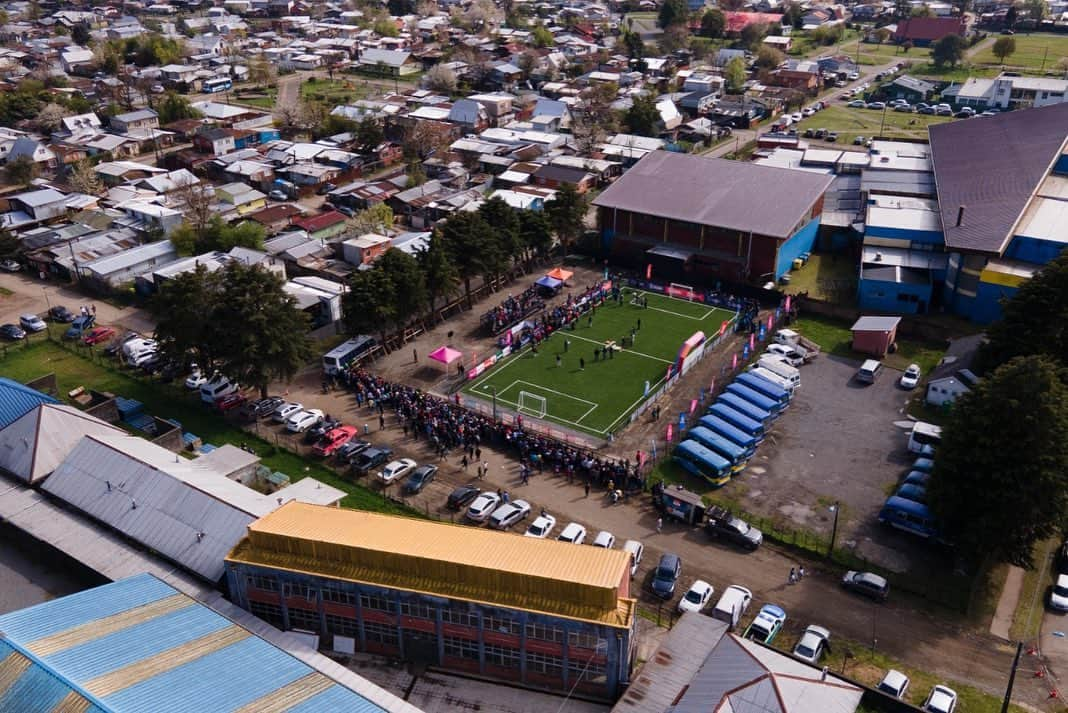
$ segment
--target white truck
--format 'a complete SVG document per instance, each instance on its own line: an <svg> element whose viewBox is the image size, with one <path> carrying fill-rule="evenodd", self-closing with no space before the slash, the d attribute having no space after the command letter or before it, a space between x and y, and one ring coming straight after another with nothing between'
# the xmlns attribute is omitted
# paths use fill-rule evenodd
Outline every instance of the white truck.
<svg viewBox="0 0 1068 713"><path fill-rule="evenodd" d="M773 338L774 343L788 347L797 352L806 363L812 361L819 355L820 349L819 345L805 337L795 330L784 328L777 331Z"/></svg>

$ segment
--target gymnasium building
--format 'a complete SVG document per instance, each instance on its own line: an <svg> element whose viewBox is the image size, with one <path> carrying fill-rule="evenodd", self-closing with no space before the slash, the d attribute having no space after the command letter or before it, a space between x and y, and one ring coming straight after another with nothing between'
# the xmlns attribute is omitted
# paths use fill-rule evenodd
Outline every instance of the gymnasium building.
<svg viewBox="0 0 1068 713"><path fill-rule="evenodd" d="M535 688L614 701L628 684L635 653L635 599L630 596L630 553L525 537L473 527L291 502L248 526L248 534L226 558L227 581L233 602L280 628L319 635L319 649L341 653L368 652L425 664L435 668Z"/></svg>

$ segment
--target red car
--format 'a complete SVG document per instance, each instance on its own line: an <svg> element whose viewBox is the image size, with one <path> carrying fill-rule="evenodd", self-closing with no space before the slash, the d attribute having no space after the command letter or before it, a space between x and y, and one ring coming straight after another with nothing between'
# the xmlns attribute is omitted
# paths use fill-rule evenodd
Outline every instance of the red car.
<svg viewBox="0 0 1068 713"><path fill-rule="evenodd" d="M341 446L357 435L358 431L357 427L344 425L331 430L325 434L320 442L313 448L314 455L326 457L331 455Z"/></svg>
<svg viewBox="0 0 1068 713"><path fill-rule="evenodd" d="M239 392L235 392L226 396L218 398L215 404L218 409L223 412L229 411L242 405L247 401L247 397L243 394Z"/></svg>
<svg viewBox="0 0 1068 713"><path fill-rule="evenodd" d="M96 327L87 332L83 338L83 343L87 345L95 345L111 340L116 334L116 330L111 327Z"/></svg>

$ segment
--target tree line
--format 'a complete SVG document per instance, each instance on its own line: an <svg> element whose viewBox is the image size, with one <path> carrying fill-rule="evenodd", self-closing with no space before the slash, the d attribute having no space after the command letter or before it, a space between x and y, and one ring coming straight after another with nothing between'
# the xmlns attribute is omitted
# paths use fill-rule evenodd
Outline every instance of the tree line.
<svg viewBox="0 0 1068 713"><path fill-rule="evenodd" d="M403 340L403 328L415 321L432 322L442 301L456 297L462 290L469 309L473 306L472 281L479 277L488 285L498 285L518 266L548 255L554 243L554 235L558 238L564 253L581 234L587 207L586 200L569 185L564 185L542 211L515 210L499 197L488 199L475 211L459 211L452 214L433 231L427 247L413 255L393 247L379 258L371 269L354 272L349 281L349 290L342 298L345 327L353 335L370 333L378 335L385 346L390 331L397 331Z"/></svg>

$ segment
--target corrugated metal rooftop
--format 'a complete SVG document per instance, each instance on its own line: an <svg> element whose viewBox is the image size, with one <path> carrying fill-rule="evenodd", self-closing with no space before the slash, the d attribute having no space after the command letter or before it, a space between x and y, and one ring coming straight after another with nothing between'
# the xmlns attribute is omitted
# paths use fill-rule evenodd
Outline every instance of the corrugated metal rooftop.
<svg viewBox="0 0 1068 713"><path fill-rule="evenodd" d="M0 616L0 710L33 713L58 709L115 713L139 713L155 710L214 712L330 712L375 713L384 709L147 573Z"/></svg>
<svg viewBox="0 0 1068 713"><path fill-rule="evenodd" d="M43 393L30 388L14 380L4 377L0 377L0 428L4 428L24 415L41 403L59 403L56 399Z"/></svg>

